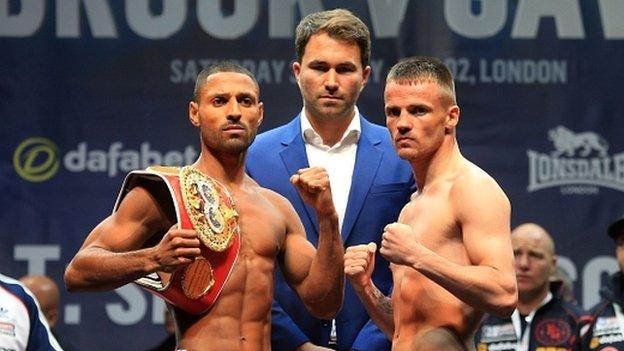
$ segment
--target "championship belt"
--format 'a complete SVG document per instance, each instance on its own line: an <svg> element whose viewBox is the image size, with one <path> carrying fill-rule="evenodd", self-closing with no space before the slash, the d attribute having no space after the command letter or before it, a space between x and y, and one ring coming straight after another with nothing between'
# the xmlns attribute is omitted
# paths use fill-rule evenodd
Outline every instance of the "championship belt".
<svg viewBox="0 0 624 351"><path fill-rule="evenodd" d="M191 314L200 314L210 309L217 299L228 279L238 255L240 247L240 233L235 203L225 186L191 166L181 168L154 166L142 171L132 171L126 176L113 211L116 211L126 194L135 186L142 186L155 196L159 194L168 194L167 198L157 198L158 201L168 201L172 202L179 229L195 229L201 242L201 256L192 263L177 269L171 275L169 281L164 281L160 275L153 273L134 281L137 285L161 297L171 304ZM159 187L165 191L154 192Z"/></svg>

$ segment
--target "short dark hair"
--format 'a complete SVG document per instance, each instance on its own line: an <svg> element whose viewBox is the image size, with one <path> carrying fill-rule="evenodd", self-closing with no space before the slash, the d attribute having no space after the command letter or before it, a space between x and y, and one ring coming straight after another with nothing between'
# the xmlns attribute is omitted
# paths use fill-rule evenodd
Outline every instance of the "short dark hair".
<svg viewBox="0 0 624 351"><path fill-rule="evenodd" d="M457 102L453 77L451 72L443 62L436 58L424 56L413 56L415 57L404 58L394 65L389 71L386 80L386 84L391 81L401 84L410 84L423 81L434 80L445 90L452 104L456 104Z"/></svg>
<svg viewBox="0 0 624 351"><path fill-rule="evenodd" d="M624 215L616 219L613 223L612 222L608 228L607 232L610 237L615 240L620 236L624 234Z"/></svg>
<svg viewBox="0 0 624 351"><path fill-rule="evenodd" d="M199 102L199 97L200 91L206 80L209 76L217 73L228 72L240 73L249 76L255 84L257 95L260 96L259 85L256 79L250 71L244 67L232 61L227 60L225 61L221 61L205 68L199 73L196 79L193 94L192 100L195 102Z"/></svg>
<svg viewBox="0 0 624 351"><path fill-rule="evenodd" d="M369 66L371 47L371 42L369 29L364 22L349 11L344 9L336 9L313 13L304 17L296 27L295 47L297 55L297 60L300 64L305 52L305 48L311 36L320 33L327 33L331 38L336 39L355 42L360 49L361 62L363 67Z"/></svg>

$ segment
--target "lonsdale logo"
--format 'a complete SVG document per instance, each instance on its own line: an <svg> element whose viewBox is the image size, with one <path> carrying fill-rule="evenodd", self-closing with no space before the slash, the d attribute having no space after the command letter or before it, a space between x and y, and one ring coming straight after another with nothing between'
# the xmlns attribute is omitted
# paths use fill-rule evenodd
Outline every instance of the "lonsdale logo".
<svg viewBox="0 0 624 351"><path fill-rule="evenodd" d="M609 145L605 139L593 132L585 132L575 133L563 126L558 126L548 131L548 137L553 143L554 149L550 154L542 153L531 150L526 150L529 161L529 182L527 190L531 192L551 187L561 187L562 194L593 194L598 193L598 187L606 187L624 192L624 152L608 155Z"/></svg>
<svg viewBox="0 0 624 351"><path fill-rule="evenodd" d="M48 139L40 137L32 137L26 139L19 144L13 155L13 164L16 171L23 179L33 182L41 182L47 180L56 174L59 168L60 164L58 157L58 149L56 145Z"/></svg>

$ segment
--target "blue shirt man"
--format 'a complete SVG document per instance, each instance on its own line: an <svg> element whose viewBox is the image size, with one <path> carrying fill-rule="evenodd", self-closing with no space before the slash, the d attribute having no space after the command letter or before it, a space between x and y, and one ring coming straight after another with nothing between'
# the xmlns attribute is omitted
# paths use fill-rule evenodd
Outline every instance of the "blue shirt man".
<svg viewBox="0 0 624 351"><path fill-rule="evenodd" d="M305 227L308 240L316 245L318 239L316 218L310 207L305 205L288 181L289 177L299 169L311 166L321 166L327 169L341 226L341 235L345 246L374 242L379 244L384 225L394 221L414 190L414 180L409 164L399 159L394 150L387 129L371 123L358 112L355 104L370 75L370 34L365 24L347 10L339 9L315 13L305 17L297 27L296 36L297 61L293 63L293 71L303 98L303 111L287 124L259 135L247 153L247 171L260 185L276 191L288 198L298 213ZM346 284L345 297L341 312L332 320L320 320L311 316L286 284L280 272L276 276L275 301L272 311L272 348L278 350L303 350L330 346L340 350L389 350L390 342L372 322L350 285ZM392 277L387 262L380 257L372 279L386 295L391 288Z"/></svg>

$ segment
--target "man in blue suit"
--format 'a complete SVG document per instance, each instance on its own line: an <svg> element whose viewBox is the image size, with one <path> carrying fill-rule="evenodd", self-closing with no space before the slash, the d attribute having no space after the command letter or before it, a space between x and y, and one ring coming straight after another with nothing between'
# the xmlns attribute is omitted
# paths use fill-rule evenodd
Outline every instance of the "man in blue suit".
<svg viewBox="0 0 624 351"><path fill-rule="evenodd" d="M379 244L383 227L397 218L400 210L415 189L413 175L409 164L399 159L394 150L387 129L369 122L360 114L355 104L370 75L370 35L367 26L349 11L339 9L309 14L297 25L296 40L297 61L293 63L293 71L303 98L303 111L289 123L258 136L247 153L247 172L262 186L278 192L290 200L304 224L309 242L316 244L318 240L318 226L314 210L305 204L289 181L289 176L302 167L321 166L327 169L341 229L341 235L345 246L371 242ZM302 350L326 350L330 347L339 350L390 350L390 342L373 323L350 285L346 285L345 297L341 312L332 320L321 320L313 317L286 284L281 272L276 272L275 300L272 311L272 349L281 351ZM391 289L392 279L387 262L379 256L382 264L376 265L372 278L385 294Z"/></svg>

